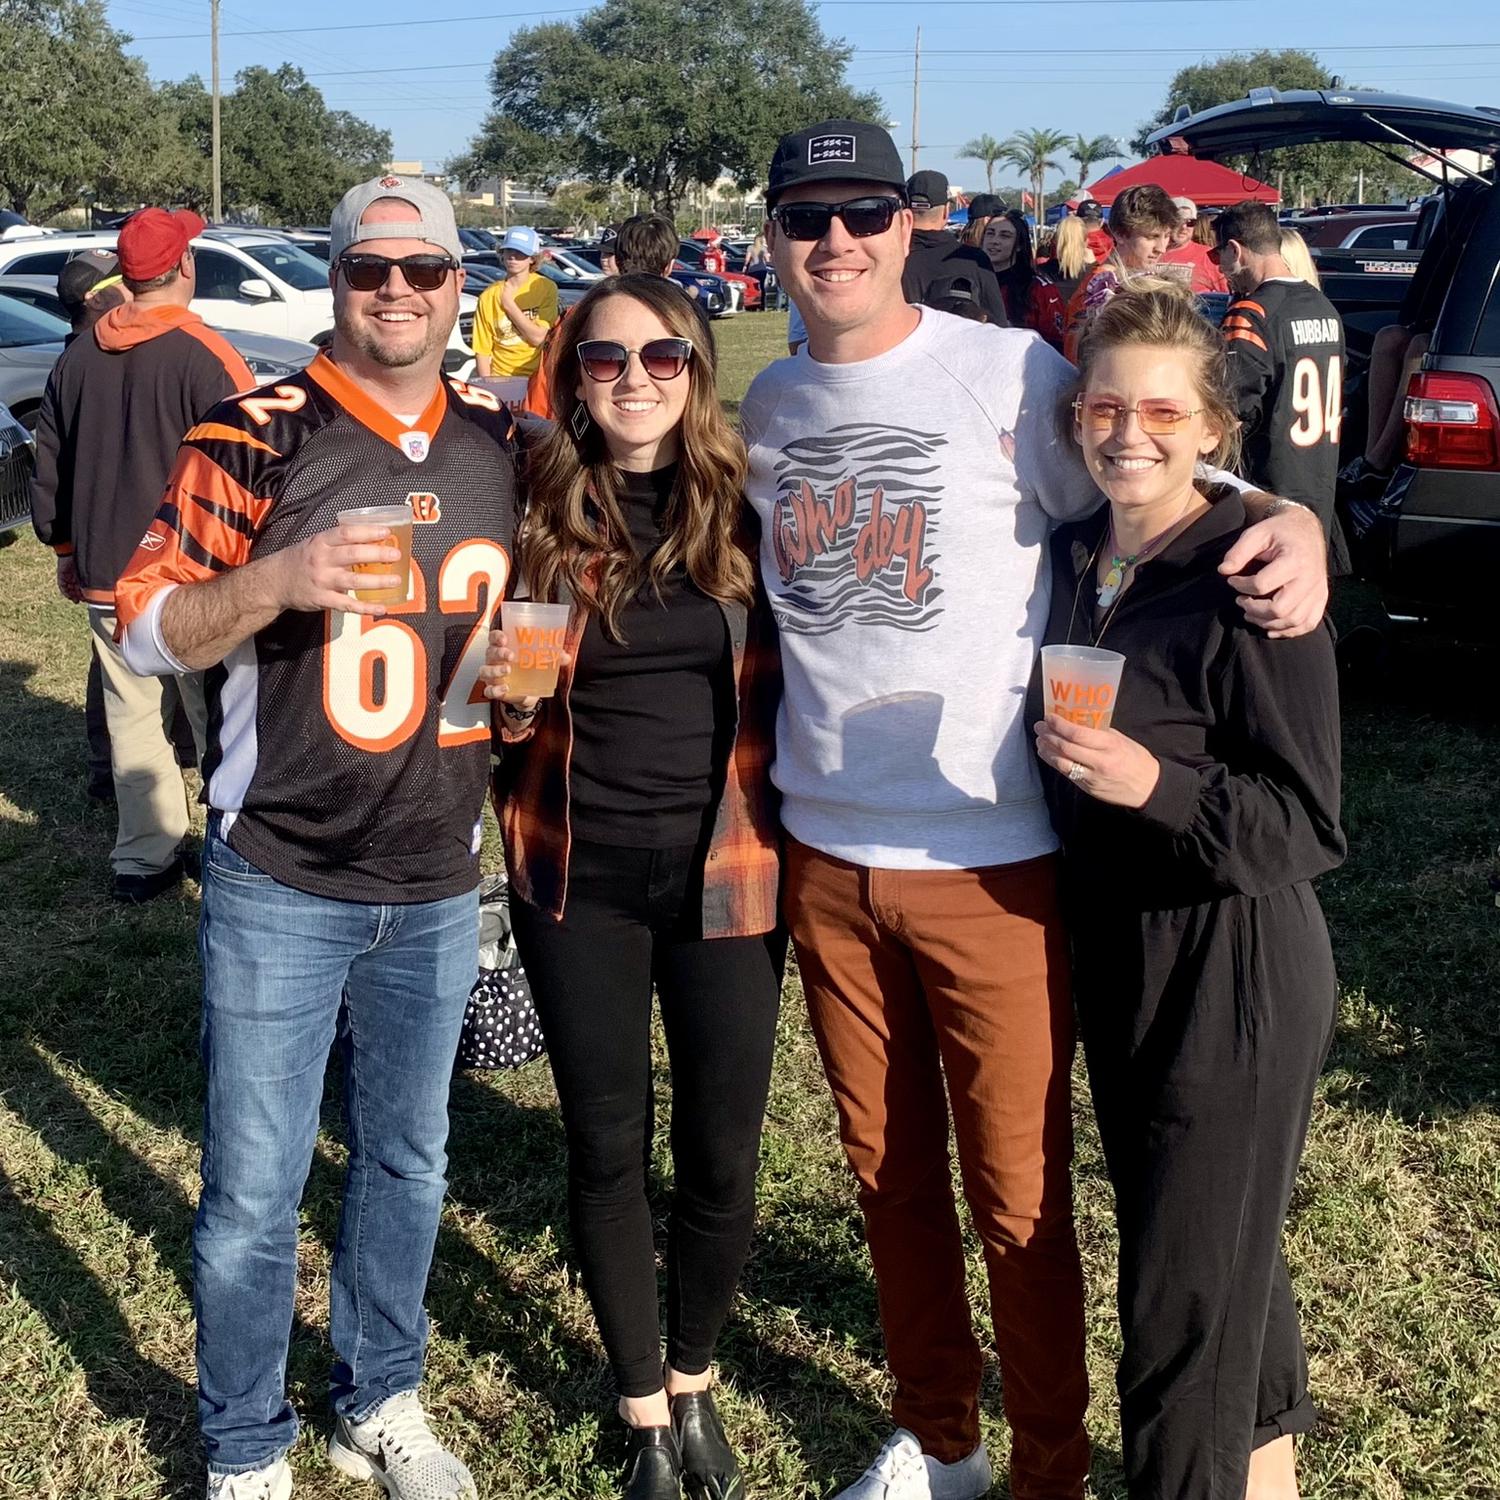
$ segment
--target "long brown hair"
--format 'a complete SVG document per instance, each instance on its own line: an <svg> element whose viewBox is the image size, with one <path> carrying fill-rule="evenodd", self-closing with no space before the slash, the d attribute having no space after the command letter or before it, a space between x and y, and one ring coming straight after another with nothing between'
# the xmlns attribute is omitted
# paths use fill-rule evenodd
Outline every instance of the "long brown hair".
<svg viewBox="0 0 1500 1500"><path fill-rule="evenodd" d="M1069 397L1064 419L1071 430L1073 424L1072 397L1086 391L1093 367L1103 353L1116 348L1134 346L1179 351L1192 361L1195 388L1212 425L1221 431L1219 442L1205 462L1231 471L1238 462L1241 446L1240 426L1224 342L1219 332L1196 309L1190 291L1182 283L1141 275L1096 312L1091 319L1079 349L1079 379Z"/></svg>
<svg viewBox="0 0 1500 1500"><path fill-rule="evenodd" d="M555 601L565 593L597 616L610 639L621 642L620 617L625 605L648 583L660 598L667 575L681 565L699 591L721 602L753 602L754 566L740 540L747 461L746 449L724 415L716 392L716 352L705 317L680 286L659 276L637 274L607 279L596 285L559 326L549 375L556 427L534 452L528 466L528 509L519 538L522 568L533 598ZM572 431L581 375L576 346L588 337L593 311L610 297L629 297L651 312L676 336L691 340L694 352L682 377L691 384L679 432L679 467L665 515L662 542L644 563L636 553L620 503L620 478L598 426L590 423L578 441Z"/></svg>

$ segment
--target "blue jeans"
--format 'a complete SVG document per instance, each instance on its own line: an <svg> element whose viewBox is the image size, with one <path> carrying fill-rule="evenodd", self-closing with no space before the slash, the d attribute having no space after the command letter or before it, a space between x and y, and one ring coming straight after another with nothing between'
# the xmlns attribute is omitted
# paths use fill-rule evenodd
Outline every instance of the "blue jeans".
<svg viewBox="0 0 1500 1500"><path fill-rule="evenodd" d="M265 1466L294 1443L298 1422L284 1391L297 1265L298 1210L315 1147L327 1052L337 1040L344 1060L349 1160L331 1278L332 1398L339 1414L359 1419L388 1396L419 1387L428 1328L423 1300L446 1183L449 1084L467 997L477 972L477 893L419 904L357 904L313 896L282 885L243 859L220 836L214 815L205 841L200 949L204 972L202 1049L207 1078L201 1200L193 1236L200 1424L211 1472L230 1473Z"/></svg>

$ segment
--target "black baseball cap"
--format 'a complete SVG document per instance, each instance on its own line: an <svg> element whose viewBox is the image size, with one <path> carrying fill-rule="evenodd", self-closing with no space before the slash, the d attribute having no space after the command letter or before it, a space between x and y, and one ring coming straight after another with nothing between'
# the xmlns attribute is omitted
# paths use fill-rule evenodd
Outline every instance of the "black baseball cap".
<svg viewBox="0 0 1500 1500"><path fill-rule="evenodd" d="M945 175L935 170L923 170L912 175L906 182L906 192L909 205L919 211L945 206L948 200L949 182Z"/></svg>
<svg viewBox="0 0 1500 1500"><path fill-rule="evenodd" d="M891 187L906 195L906 175L901 158L889 133L879 126L850 120L828 120L780 138L769 171L766 201L770 207L787 188L818 181L847 181Z"/></svg>
<svg viewBox="0 0 1500 1500"><path fill-rule="evenodd" d="M1102 206L1095 199L1089 199L1082 202L1079 206L1077 213L1080 218L1103 221L1103 213Z"/></svg>
<svg viewBox="0 0 1500 1500"><path fill-rule="evenodd" d="M100 281L119 274L118 260L114 252L102 249L88 249L74 256L64 265L57 278L57 296L70 309L77 310L83 307L88 294Z"/></svg>
<svg viewBox="0 0 1500 1500"><path fill-rule="evenodd" d="M1007 213L1007 206L998 195L990 193L979 193L972 198L969 205L969 218L971 222L979 219L999 216Z"/></svg>

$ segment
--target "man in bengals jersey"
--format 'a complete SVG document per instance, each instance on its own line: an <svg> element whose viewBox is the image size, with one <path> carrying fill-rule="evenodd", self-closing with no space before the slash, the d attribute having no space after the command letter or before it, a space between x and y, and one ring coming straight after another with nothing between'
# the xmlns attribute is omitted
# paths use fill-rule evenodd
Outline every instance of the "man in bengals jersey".
<svg viewBox="0 0 1500 1500"><path fill-rule="evenodd" d="M474 1495L470 1471L430 1433L418 1398L428 1326L422 1302L445 1188L448 1085L467 997L476 973L479 821L490 761L490 711L479 676L488 633L508 581L516 499L511 419L490 394L442 379L441 359L458 311L461 248L449 199L430 185L388 176L349 190L332 217L330 276L336 307L332 350L286 381L219 405L187 433L163 502L117 589L126 657L139 672L204 670L209 713L202 930L206 1104L201 1201L194 1232L199 1407L211 1500L287 1500L297 1419L283 1389L297 1270L298 1206L314 1150L326 1053L337 1041L345 1063L349 1163L331 1278L333 1465L348 1475L377 1480L398 1500ZM401 505L411 513L411 563L401 603L369 603L351 592L400 589L399 552L387 527L337 524L341 510Z"/></svg>
<svg viewBox="0 0 1500 1500"><path fill-rule="evenodd" d="M1272 207L1247 200L1229 208L1215 221L1216 248L1211 252L1235 296L1221 324L1244 437L1244 476L1260 488L1297 501L1314 510L1331 536L1330 559L1334 573L1347 572L1347 551L1334 516L1334 491L1337 478L1345 344L1340 314L1318 288L1296 276L1281 255L1281 228Z"/></svg>

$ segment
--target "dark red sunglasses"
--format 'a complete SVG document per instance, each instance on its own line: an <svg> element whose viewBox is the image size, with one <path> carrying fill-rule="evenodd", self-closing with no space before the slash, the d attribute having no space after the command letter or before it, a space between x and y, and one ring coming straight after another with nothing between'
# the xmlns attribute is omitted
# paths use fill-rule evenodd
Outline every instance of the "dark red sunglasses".
<svg viewBox="0 0 1500 1500"><path fill-rule="evenodd" d="M600 383L617 381L625 374L631 353L637 355L646 374L654 380L674 380L682 374L693 353L693 344L686 338L665 337L649 341L639 349L630 349L615 340L582 340L576 347L581 368L590 379Z"/></svg>

